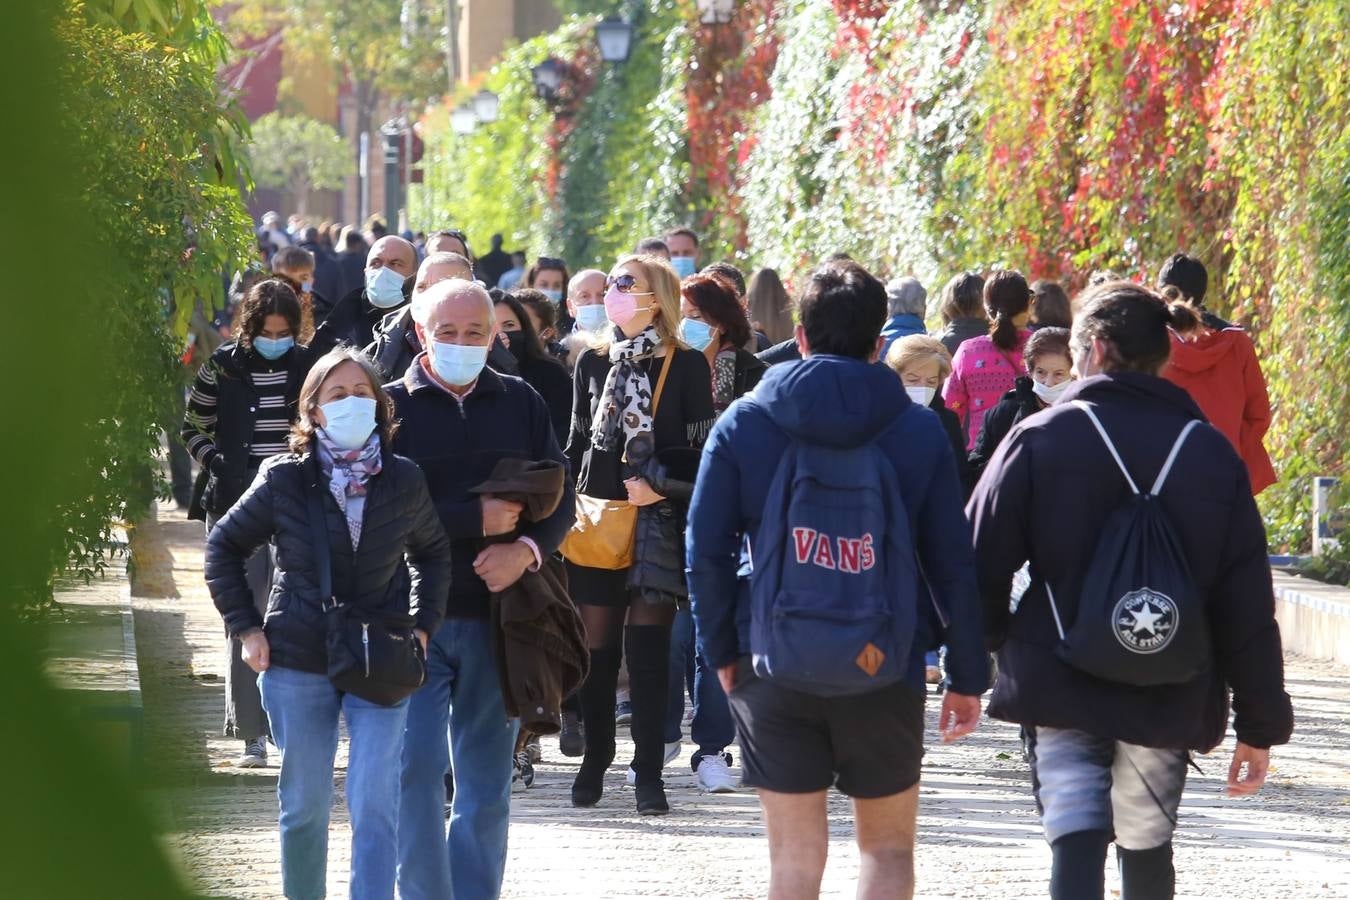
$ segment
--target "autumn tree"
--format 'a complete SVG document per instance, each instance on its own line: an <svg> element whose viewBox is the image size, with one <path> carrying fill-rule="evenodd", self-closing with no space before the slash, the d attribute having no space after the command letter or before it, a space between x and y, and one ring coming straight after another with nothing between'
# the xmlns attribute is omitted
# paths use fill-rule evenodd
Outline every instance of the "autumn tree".
<svg viewBox="0 0 1350 900"><path fill-rule="evenodd" d="M384 100L402 101L415 109L432 97L440 97L447 89L446 60L444 53L446 4L439 0L241 0L227 21L227 31L237 38L256 37L282 32L286 52L301 60L325 64L349 84L356 108L356 133L372 133L375 116Z"/></svg>
<svg viewBox="0 0 1350 900"><path fill-rule="evenodd" d="M312 190L335 190L341 188L353 168L346 141L330 126L306 116L284 116L277 113L270 113L258 119L252 126L252 140L248 149L254 179L259 186L279 189L288 192L298 214L303 215L307 212L308 193Z"/></svg>

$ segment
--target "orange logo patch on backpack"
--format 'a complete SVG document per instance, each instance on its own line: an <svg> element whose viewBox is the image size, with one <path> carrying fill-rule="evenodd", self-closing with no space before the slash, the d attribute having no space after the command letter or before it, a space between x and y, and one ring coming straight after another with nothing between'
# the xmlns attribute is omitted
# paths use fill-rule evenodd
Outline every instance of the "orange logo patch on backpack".
<svg viewBox="0 0 1350 900"><path fill-rule="evenodd" d="M874 677L883 665L886 658L885 653L873 643L869 642L858 655L854 662L870 677Z"/></svg>

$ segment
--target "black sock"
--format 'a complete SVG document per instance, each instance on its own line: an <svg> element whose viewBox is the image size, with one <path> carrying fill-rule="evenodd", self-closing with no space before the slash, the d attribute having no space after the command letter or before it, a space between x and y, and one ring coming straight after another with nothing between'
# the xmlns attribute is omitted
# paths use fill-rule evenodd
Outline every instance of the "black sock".
<svg viewBox="0 0 1350 900"><path fill-rule="evenodd" d="M630 680L630 698L633 714L631 730L635 746L633 767L639 783L660 783L664 759L665 720L668 698L670 627L663 625L627 626L625 635L627 660Z"/></svg>
<svg viewBox="0 0 1350 900"><path fill-rule="evenodd" d="M1173 900L1175 884L1172 843L1170 841L1158 847L1143 851L1126 850L1117 846L1116 850L1122 881L1122 900Z"/></svg>
<svg viewBox="0 0 1350 900"><path fill-rule="evenodd" d="M1107 848L1111 841L1111 834L1105 830L1075 832L1064 836L1052 843L1053 859L1050 887L1050 900L1102 900L1104 892L1104 870Z"/></svg>

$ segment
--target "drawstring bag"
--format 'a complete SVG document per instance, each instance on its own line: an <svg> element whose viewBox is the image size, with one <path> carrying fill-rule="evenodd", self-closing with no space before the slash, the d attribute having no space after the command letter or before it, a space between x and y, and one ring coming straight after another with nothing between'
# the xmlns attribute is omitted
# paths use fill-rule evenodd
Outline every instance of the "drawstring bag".
<svg viewBox="0 0 1350 900"><path fill-rule="evenodd" d="M1193 419L1180 433L1150 491L1142 494L1097 416L1086 402L1074 402L1089 418L1127 482L1132 496L1106 520L1085 576L1075 621L1065 630L1050 584L1045 585L1060 638L1056 655L1071 667L1109 682L1139 687L1184 684L1204 673L1211 665L1210 635L1203 599L1192 578L1182 546L1158 498L1189 435L1202 422Z"/></svg>

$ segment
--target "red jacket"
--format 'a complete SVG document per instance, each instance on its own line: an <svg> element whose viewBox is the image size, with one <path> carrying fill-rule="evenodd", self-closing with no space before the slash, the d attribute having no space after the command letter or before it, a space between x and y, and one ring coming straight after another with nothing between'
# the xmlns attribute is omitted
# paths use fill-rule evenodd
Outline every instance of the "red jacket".
<svg viewBox="0 0 1350 900"><path fill-rule="evenodd" d="M1272 418L1267 389L1252 341L1241 328L1229 328L1219 331L1208 331L1188 340L1172 333L1172 355L1163 377L1186 390L1213 425L1227 437L1247 466L1253 494L1257 494L1278 480L1262 441Z"/></svg>

